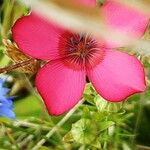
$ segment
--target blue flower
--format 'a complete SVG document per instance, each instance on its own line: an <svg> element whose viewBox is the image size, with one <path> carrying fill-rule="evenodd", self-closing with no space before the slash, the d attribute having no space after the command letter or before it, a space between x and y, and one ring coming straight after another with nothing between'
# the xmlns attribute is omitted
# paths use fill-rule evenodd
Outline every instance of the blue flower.
<svg viewBox="0 0 150 150"><path fill-rule="evenodd" d="M5 79L1 79L0 77L0 116L3 116L14 120L16 119L15 114L13 111L13 101L12 103L13 97L11 97L7 96L7 94L9 91L9 89L5 87L4 88L4 84L6 80Z"/></svg>

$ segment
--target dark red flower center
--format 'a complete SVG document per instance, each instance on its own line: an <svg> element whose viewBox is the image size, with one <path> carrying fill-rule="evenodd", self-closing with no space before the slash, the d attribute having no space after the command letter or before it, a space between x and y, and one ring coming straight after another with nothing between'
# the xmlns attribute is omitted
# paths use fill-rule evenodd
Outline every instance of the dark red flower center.
<svg viewBox="0 0 150 150"><path fill-rule="evenodd" d="M60 36L59 47L59 52L60 56L62 59L64 64L69 67L76 70L89 69L93 68L94 67L99 63L101 62L104 56L105 51L101 48L100 47L96 40L94 39L89 35L79 34L75 34L67 32L66 32Z"/></svg>

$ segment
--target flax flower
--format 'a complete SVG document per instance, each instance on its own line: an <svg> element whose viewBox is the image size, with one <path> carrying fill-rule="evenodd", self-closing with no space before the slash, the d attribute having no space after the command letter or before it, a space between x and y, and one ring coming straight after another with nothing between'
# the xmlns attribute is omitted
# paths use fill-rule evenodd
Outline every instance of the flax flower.
<svg viewBox="0 0 150 150"><path fill-rule="evenodd" d="M15 118L15 113L13 111L13 101L12 103L13 97L8 96L6 95L9 91L9 89L5 87L4 86L5 80L1 78L0 79L0 116L3 116L14 120Z"/></svg>
<svg viewBox="0 0 150 150"><path fill-rule="evenodd" d="M114 47L125 46L125 43L115 43L108 38L108 40L97 40L90 34L83 33L79 34L65 29L51 21L50 21L39 16L33 11L30 15L22 17L16 22L12 29L13 37L14 40L20 49L25 53L37 59L48 60L48 63L39 70L36 77L36 86L45 103L50 114L55 115L59 115L71 109L81 98L86 82L86 76L90 80L98 93L104 98L109 101L116 102L122 101L131 95L144 91L146 89L144 68L137 58L126 53L120 52L114 49ZM149 20L148 16L139 11L132 9L117 2L117 0L106 0L105 4L102 7L102 13L106 21L106 23L109 27L129 36L133 36L136 38L140 38L144 33L148 25ZM96 7L96 0L77 0L77 2L82 5L87 5L90 7Z"/></svg>

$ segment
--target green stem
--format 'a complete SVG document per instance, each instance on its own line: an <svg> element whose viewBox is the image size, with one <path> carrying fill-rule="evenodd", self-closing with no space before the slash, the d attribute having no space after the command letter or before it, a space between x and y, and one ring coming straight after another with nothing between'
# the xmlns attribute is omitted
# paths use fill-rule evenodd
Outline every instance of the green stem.
<svg viewBox="0 0 150 150"><path fill-rule="evenodd" d="M141 94L140 100L139 101L139 105L138 103L139 107L138 105L139 109L136 121L134 132L133 134L135 135L132 140L131 142L133 146L135 143L136 137L138 130L141 120L142 115L143 113L143 109L144 105L142 104L145 102L143 102L145 98L144 94Z"/></svg>
<svg viewBox="0 0 150 150"><path fill-rule="evenodd" d="M107 141L105 141L103 146L103 150L107 150L107 145L108 145ZM108 128L105 132L105 135L108 136ZM106 118L106 121L108 121L108 115Z"/></svg>
<svg viewBox="0 0 150 150"><path fill-rule="evenodd" d="M67 113L65 117L56 124L58 125L55 126L47 133L46 138L49 139L58 129L59 128L69 119L76 110L83 102L83 100L82 100L68 113ZM46 141L46 139L42 139L36 144L37 145L33 147L32 150L38 150Z"/></svg>
<svg viewBox="0 0 150 150"><path fill-rule="evenodd" d="M16 150L19 150L19 147L12 134L10 133L9 133L8 129L6 129L6 133L10 141L15 147Z"/></svg>
<svg viewBox="0 0 150 150"><path fill-rule="evenodd" d="M44 125L40 126L42 125L39 125L32 123L24 121L17 121L12 124L14 127L25 127L30 128L39 129L39 128L44 131L47 131L51 128L49 127Z"/></svg>

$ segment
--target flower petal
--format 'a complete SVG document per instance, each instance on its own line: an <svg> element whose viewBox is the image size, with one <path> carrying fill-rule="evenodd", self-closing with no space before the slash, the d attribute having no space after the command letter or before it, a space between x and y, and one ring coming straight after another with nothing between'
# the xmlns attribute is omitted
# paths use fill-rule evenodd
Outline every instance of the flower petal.
<svg viewBox="0 0 150 150"><path fill-rule="evenodd" d="M15 120L16 118L15 113L10 109L6 107L0 107L0 116L2 116Z"/></svg>
<svg viewBox="0 0 150 150"><path fill-rule="evenodd" d="M40 59L44 59L48 60L51 59L56 59L58 56L58 52L57 48L58 46L59 36L63 31L63 30L53 23L49 22L45 19L39 16L34 12L27 16L21 17L23 18L18 19L12 29L13 38L14 40L17 44L20 49L25 53L33 57Z"/></svg>
<svg viewBox="0 0 150 150"><path fill-rule="evenodd" d="M130 37L131 36L132 36L137 39L141 37L144 33L145 32L149 22L149 16L140 11L134 9L128 6L126 6L118 2L116 1L118 0L107 0L105 4L104 4L102 8L102 12L101 12L105 18L106 22L106 23L110 29L112 29L122 33ZM108 41L109 47L124 46L124 44L128 44L129 43L114 42L112 38L110 37L107 38L109 39L105 39Z"/></svg>
<svg viewBox="0 0 150 150"><path fill-rule="evenodd" d="M96 0L73 0L74 2L85 5L85 6L94 7L96 6Z"/></svg>
<svg viewBox="0 0 150 150"><path fill-rule="evenodd" d="M53 63L49 63L42 68L41 69L38 73L36 79L36 86L44 101L48 110L51 115L60 115L70 110L81 98L85 85L86 81L85 76L85 71L75 71L66 67L62 63L57 61L58 62Z"/></svg>
<svg viewBox="0 0 150 150"><path fill-rule="evenodd" d="M133 94L140 92L145 91L146 87L144 69L141 63L135 57L122 52L112 51L108 51L103 61L92 70L88 70L88 76L95 88L101 96L110 101L114 101L115 102L124 100L124 99Z"/></svg>

